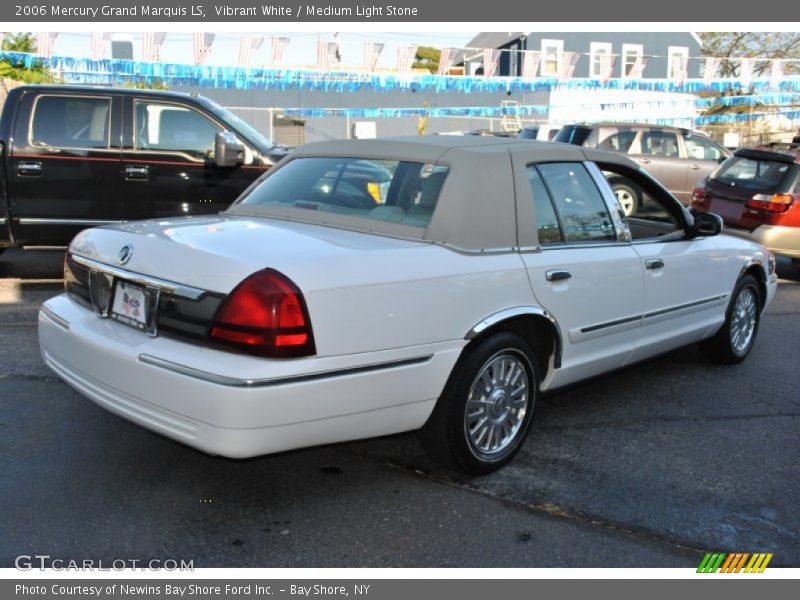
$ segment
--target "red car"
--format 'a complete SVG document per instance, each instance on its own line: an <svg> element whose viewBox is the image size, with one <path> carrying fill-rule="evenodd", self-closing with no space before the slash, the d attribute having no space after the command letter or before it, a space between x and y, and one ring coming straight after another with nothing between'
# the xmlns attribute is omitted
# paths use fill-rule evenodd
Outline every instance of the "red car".
<svg viewBox="0 0 800 600"><path fill-rule="evenodd" d="M732 157L726 160L706 178L698 183L694 191L691 206L697 212L709 212L718 214L726 224L725 233L746 237L761 243L775 254L790 257L797 263L800 258L800 146L774 144L755 148L737 150Z"/></svg>

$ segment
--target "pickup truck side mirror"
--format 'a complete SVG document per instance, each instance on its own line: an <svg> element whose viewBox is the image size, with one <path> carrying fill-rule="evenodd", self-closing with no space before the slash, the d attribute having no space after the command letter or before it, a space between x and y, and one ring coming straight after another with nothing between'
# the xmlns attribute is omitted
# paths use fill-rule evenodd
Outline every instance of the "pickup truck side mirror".
<svg viewBox="0 0 800 600"><path fill-rule="evenodd" d="M234 167L243 164L245 151L244 146L238 139L234 133L229 131L216 132L214 148L215 148L214 159L216 166L221 167Z"/></svg>
<svg viewBox="0 0 800 600"><path fill-rule="evenodd" d="M722 218L713 213L696 213L694 216L694 233L698 236L715 236L720 234L722 230L723 224Z"/></svg>

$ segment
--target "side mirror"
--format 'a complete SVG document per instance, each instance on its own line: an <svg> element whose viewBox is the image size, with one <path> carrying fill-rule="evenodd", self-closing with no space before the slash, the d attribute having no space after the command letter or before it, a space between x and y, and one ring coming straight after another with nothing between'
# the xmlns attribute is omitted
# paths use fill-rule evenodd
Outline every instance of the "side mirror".
<svg viewBox="0 0 800 600"><path fill-rule="evenodd" d="M718 235L722 232L723 224L721 217L713 213L696 213L694 216L694 234L698 236L714 236Z"/></svg>
<svg viewBox="0 0 800 600"><path fill-rule="evenodd" d="M238 139L234 133L229 131L222 131L215 134L214 155L214 161L217 167L234 167L243 164L245 151L244 146Z"/></svg>

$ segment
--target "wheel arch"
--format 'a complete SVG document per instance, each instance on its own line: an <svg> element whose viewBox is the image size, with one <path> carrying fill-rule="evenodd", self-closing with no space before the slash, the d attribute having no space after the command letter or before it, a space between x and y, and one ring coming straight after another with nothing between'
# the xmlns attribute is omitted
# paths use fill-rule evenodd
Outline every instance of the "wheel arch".
<svg viewBox="0 0 800 600"><path fill-rule="evenodd" d="M755 279L758 285L762 311L767 297L767 288L766 284L767 280L765 269L760 260L756 259L751 259L746 262L739 275L740 278L745 275L749 274Z"/></svg>
<svg viewBox="0 0 800 600"><path fill-rule="evenodd" d="M541 381L545 378L552 365L553 370L561 367L563 344L560 328L554 317L547 311L541 308L532 306L521 306L503 310L488 316L471 328L464 338L471 343L478 341L498 331L512 331L518 334L530 344L534 352Z"/></svg>

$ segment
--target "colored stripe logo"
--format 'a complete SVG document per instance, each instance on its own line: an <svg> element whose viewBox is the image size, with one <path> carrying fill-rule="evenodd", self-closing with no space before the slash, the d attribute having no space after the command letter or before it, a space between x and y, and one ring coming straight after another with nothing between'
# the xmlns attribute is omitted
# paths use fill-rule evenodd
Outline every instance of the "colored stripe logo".
<svg viewBox="0 0 800 600"><path fill-rule="evenodd" d="M773 553L706 553L696 572L701 573L737 573L741 572L748 573L763 573L767 567L773 556Z"/></svg>

